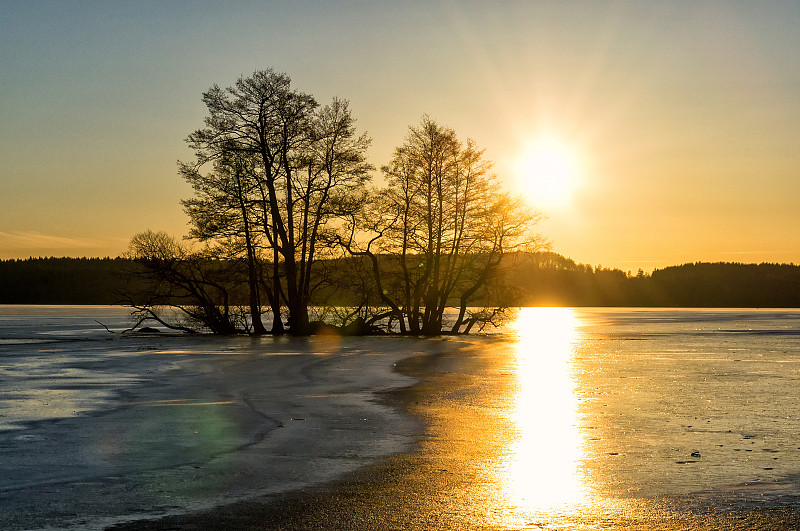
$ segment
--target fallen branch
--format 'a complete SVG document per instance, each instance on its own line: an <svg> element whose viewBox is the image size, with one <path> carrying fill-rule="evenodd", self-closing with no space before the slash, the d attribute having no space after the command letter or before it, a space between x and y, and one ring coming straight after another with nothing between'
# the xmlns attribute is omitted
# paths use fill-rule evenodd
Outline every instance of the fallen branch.
<svg viewBox="0 0 800 531"><path fill-rule="evenodd" d="M117 333L109 329L106 325L99 321L95 320L95 322L96 322L105 328L106 330L107 331L112 334L113 334Z"/></svg>

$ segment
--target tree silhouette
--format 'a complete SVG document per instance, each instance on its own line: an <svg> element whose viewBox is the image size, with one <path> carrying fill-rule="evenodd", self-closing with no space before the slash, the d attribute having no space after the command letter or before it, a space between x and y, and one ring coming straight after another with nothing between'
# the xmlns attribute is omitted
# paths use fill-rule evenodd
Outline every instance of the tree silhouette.
<svg viewBox="0 0 800 531"><path fill-rule="evenodd" d="M129 305L133 307L140 324L146 320L154 320L167 327L185 331L193 331L205 328L216 334L232 334L251 331L248 323L233 301L236 288L241 285L236 268L229 262L217 260L219 253L213 249L208 249L203 252L193 252L164 232L154 232L149 230L138 234L132 238L127 256L141 267L132 273L147 290L140 293L129 293ZM162 308L170 308L179 312L170 316Z"/></svg>
<svg viewBox="0 0 800 531"><path fill-rule="evenodd" d="M504 255L512 250L531 249L539 240L529 230L539 219L538 215L500 191L494 175L490 173L492 164L483 158L483 153L471 139L462 144L452 129L441 126L425 115L418 127L410 127L404 143L396 149L392 161L382 169L387 179L387 188L373 193L370 206L351 218L351 235L343 244L354 255L367 257L371 263L377 294L387 310L376 317L388 316L397 323L402 333L438 335L446 328L450 333L467 332L476 324L490 322L499 310L486 308L469 310L470 304L482 298L486 300L496 284L496 273ZM444 323L445 308L455 306L459 311L454 323Z"/></svg>
<svg viewBox="0 0 800 531"><path fill-rule="evenodd" d="M336 218L353 206L348 196L357 196L369 178L370 167L364 156L370 141L366 135L356 135L355 121L346 102L338 99L320 109L312 96L292 89L289 77L269 69L239 79L234 86L224 89L214 86L202 96L208 110L205 127L190 134L187 141L197 151L193 164L181 164L181 173L194 187L197 197L183 202L193 224L193 235L201 239L240 240L238 247L246 253L249 273L251 317L258 323L260 294L259 285L263 286L273 313L273 333L283 333L282 313L284 306L288 309L289 332L301 335L309 332L309 304L315 286L312 281L314 264L325 253L323 247L332 239L325 236ZM200 170L210 163L215 170L205 176ZM262 267L266 260L271 260L271 267Z"/></svg>

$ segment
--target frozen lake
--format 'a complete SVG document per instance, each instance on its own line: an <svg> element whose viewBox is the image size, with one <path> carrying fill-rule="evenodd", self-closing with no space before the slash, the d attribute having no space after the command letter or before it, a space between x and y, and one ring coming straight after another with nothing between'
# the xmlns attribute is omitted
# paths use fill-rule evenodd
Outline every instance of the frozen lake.
<svg viewBox="0 0 800 531"><path fill-rule="evenodd" d="M800 484L800 310L522 309L516 321L490 335L447 339L318 337L307 339L185 337L162 334L127 336L116 333L130 326L125 309L102 307L0 307L0 529L93 528L140 516L177 513L329 480L389 454L412 450L421 432L418 421L379 398L377 392L415 383L391 369L402 358L446 351L495 360L478 380L491 399L487 406L500 432L495 456L482 472L480 489L494 491L491 503L519 516L599 512L650 500L687 506L723 509L796 505ZM481 393L465 389L465 400Z"/></svg>

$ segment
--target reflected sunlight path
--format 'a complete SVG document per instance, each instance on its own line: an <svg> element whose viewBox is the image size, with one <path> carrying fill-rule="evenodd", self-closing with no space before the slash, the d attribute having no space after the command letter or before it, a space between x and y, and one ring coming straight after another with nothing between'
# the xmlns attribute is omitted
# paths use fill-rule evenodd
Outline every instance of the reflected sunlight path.
<svg viewBox="0 0 800 531"><path fill-rule="evenodd" d="M517 432L517 439L510 449L505 485L509 502L518 510L528 513L544 514L574 512L587 502L587 489L581 466L584 448L579 423L573 367L574 347L578 339L578 320L570 308L537 308L521 308L517 323L516 364L517 392L513 418Z"/></svg>

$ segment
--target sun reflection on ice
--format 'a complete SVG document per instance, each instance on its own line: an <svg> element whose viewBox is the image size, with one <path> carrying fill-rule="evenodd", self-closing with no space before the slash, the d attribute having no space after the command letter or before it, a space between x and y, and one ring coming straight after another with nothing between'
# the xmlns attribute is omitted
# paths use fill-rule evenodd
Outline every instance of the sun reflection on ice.
<svg viewBox="0 0 800 531"><path fill-rule="evenodd" d="M522 308L517 321L516 368L518 386L513 418L517 432L517 438L511 449L507 472L506 484L509 501L521 511L537 513L572 512L587 502L587 490L581 469L583 450L572 371L574 346L577 340L577 320L572 310L565 308Z"/></svg>

